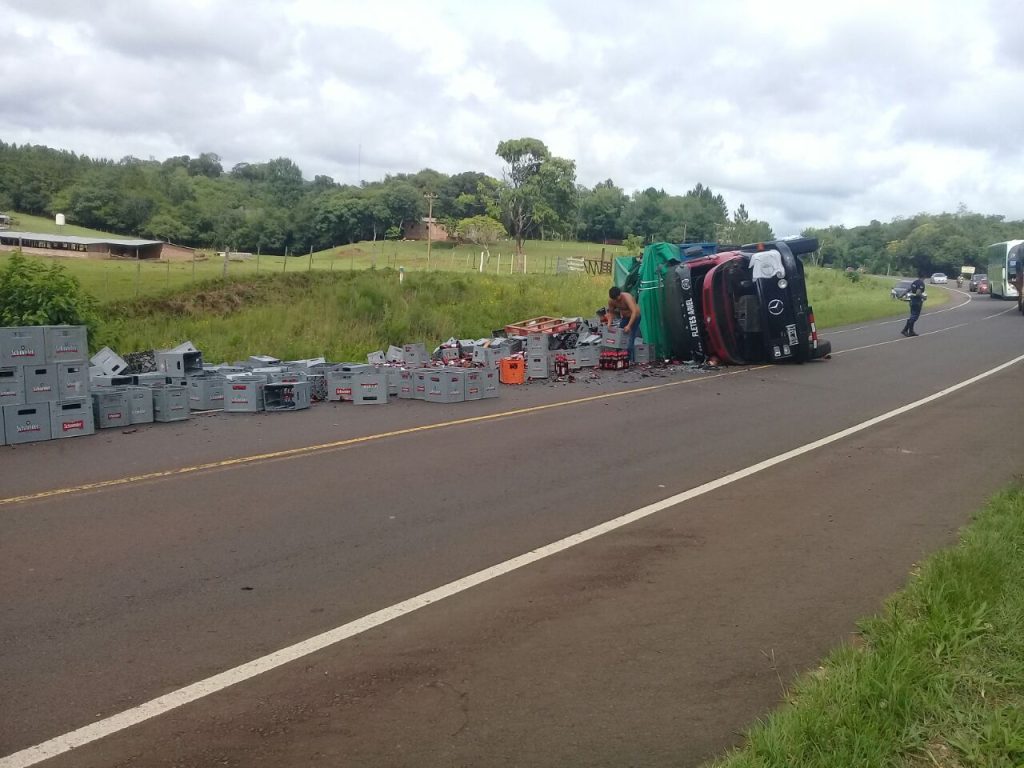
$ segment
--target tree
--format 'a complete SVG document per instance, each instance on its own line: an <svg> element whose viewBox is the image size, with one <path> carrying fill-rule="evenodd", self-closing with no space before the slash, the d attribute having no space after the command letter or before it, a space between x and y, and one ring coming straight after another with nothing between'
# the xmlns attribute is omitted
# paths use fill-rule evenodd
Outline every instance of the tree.
<svg viewBox="0 0 1024 768"><path fill-rule="evenodd" d="M510 225L509 229L515 240L515 253L521 260L523 252L523 241L534 220L536 206L540 199L539 175L543 164L551 158L550 152L544 143L537 139L527 137L499 142L495 153L505 161L507 167L503 173L504 185L501 196L503 211Z"/></svg>
<svg viewBox="0 0 1024 768"><path fill-rule="evenodd" d="M489 259L489 247L494 244L501 238L507 236L507 232L502 224L493 218L481 215L460 220L456 228L456 235L462 241L469 242L483 248Z"/></svg>
<svg viewBox="0 0 1024 768"><path fill-rule="evenodd" d="M737 245L760 242L774 239L774 234L767 222L760 221L751 219L745 205L741 204L734 212L732 221L720 227L720 232L717 238L720 242Z"/></svg>

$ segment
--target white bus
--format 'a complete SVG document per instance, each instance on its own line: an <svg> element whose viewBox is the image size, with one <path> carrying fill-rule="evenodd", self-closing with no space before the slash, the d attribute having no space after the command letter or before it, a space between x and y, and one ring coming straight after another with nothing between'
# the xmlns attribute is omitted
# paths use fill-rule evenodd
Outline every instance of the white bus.
<svg viewBox="0 0 1024 768"><path fill-rule="evenodd" d="M1014 283L1017 273L1024 263L1024 240L1011 240L990 245L987 249L988 257L988 279L990 290L990 294L993 298L1018 299L1018 292Z"/></svg>

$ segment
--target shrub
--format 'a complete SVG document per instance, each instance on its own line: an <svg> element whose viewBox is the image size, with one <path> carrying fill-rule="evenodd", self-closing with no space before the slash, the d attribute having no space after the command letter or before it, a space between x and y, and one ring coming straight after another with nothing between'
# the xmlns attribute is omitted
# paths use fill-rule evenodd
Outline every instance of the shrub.
<svg viewBox="0 0 1024 768"><path fill-rule="evenodd" d="M92 333L96 324L96 300L84 291L76 278L68 274L63 266L57 263L44 264L26 259L17 251L0 270L0 326L56 325L61 324L86 325Z"/></svg>

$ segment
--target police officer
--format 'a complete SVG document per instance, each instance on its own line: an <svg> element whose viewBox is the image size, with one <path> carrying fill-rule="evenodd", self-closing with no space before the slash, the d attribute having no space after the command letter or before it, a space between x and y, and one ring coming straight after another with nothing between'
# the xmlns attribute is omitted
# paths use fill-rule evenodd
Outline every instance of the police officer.
<svg viewBox="0 0 1024 768"><path fill-rule="evenodd" d="M907 296L910 305L909 312L909 316L905 325L901 332L902 335L907 337L918 336L914 329L914 326L920 315L924 302L926 298L924 281L919 277L913 281Z"/></svg>

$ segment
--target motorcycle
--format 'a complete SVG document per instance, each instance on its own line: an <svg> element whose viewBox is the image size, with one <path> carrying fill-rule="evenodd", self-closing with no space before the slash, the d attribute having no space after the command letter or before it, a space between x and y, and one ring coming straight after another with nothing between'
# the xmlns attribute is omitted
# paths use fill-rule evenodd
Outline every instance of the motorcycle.
<svg viewBox="0 0 1024 768"><path fill-rule="evenodd" d="M957 285L958 287L962 287L964 280L963 276L958 276L957 279Z"/></svg>

